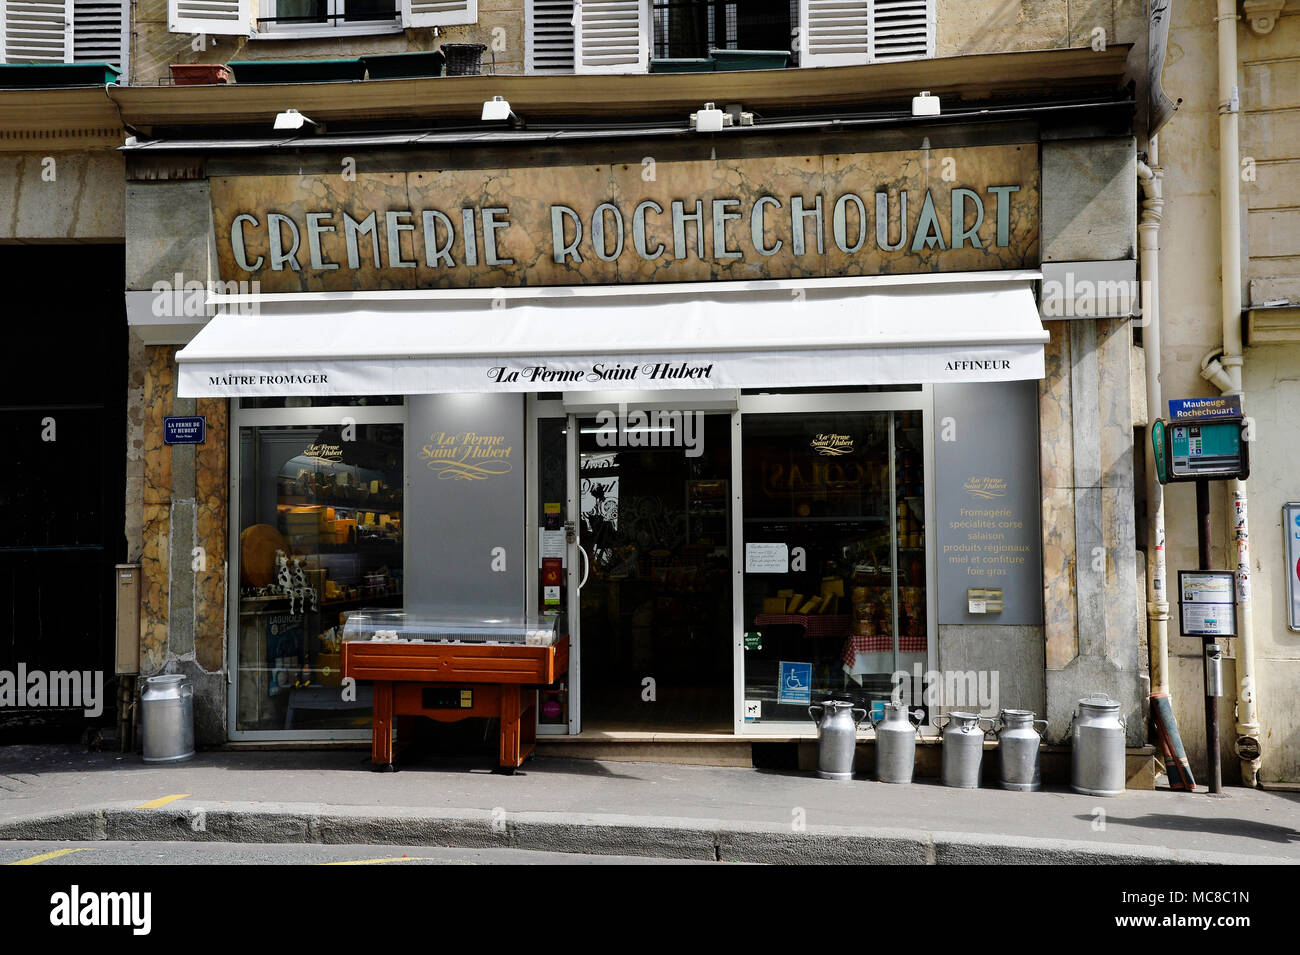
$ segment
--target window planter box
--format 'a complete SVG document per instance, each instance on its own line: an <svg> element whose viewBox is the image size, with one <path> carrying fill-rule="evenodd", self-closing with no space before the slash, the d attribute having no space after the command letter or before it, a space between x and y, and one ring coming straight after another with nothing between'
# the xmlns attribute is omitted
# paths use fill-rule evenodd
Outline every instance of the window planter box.
<svg viewBox="0 0 1300 955"><path fill-rule="evenodd" d="M230 83L231 71L225 64L171 64L169 68L173 85L218 85Z"/></svg>
<svg viewBox="0 0 1300 955"><path fill-rule="evenodd" d="M32 89L79 86L100 86L119 82L120 71L107 63L66 63L62 64L10 64L0 65L0 88L21 88Z"/></svg>
<svg viewBox="0 0 1300 955"><path fill-rule="evenodd" d="M268 84L332 82L363 80L365 76L365 66L360 58L343 59L274 61L232 61L228 65L233 71L237 83Z"/></svg>
<svg viewBox="0 0 1300 955"><path fill-rule="evenodd" d="M716 49L709 52L716 62L716 71L735 71L781 69L786 67L790 55L788 51L778 50L738 50Z"/></svg>
<svg viewBox="0 0 1300 955"><path fill-rule="evenodd" d="M441 77L447 56L440 50L402 53L365 55L362 60L371 80L428 77Z"/></svg>
<svg viewBox="0 0 1300 955"><path fill-rule="evenodd" d="M650 59L650 73L689 73L712 72L716 69L715 59L710 58L703 58Z"/></svg>

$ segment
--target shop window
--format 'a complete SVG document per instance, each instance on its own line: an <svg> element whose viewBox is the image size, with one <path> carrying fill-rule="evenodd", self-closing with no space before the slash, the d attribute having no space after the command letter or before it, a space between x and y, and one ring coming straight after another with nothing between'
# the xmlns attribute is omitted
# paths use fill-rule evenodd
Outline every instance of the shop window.
<svg viewBox="0 0 1300 955"><path fill-rule="evenodd" d="M395 424L278 425L242 428L239 433L239 596L236 730L295 731L354 729L367 732L370 724L370 686L351 688L341 686L340 643L348 615L363 608L403 607L403 426Z"/></svg>
<svg viewBox="0 0 1300 955"><path fill-rule="evenodd" d="M894 685L894 674L927 661L927 593L922 421L921 411L746 415L743 422L744 500L744 712L746 721L807 722L807 704L830 698L846 699L868 710L882 711Z"/></svg>

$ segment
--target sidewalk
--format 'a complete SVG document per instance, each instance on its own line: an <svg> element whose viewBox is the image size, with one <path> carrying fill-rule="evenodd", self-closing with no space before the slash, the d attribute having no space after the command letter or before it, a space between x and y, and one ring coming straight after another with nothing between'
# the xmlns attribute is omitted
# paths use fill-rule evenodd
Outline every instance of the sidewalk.
<svg viewBox="0 0 1300 955"><path fill-rule="evenodd" d="M371 772L366 751L203 752L190 762L167 766L143 763L137 755L91 753L73 746L0 746L0 839L360 843L511 848L753 862L930 863L1019 863L1176 862L1246 864L1300 862L1300 795L1229 788L1225 796L1133 791L1114 798L1089 797L1054 788L1037 793L949 789L929 781L893 787L872 781L828 782L804 773L750 769L536 758L511 777L490 772L490 759L423 758L390 775Z"/></svg>

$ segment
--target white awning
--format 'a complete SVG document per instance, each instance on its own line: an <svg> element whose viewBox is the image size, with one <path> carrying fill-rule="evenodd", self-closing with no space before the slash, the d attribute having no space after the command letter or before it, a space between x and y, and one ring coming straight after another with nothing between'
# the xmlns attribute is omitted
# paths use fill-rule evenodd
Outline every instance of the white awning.
<svg viewBox="0 0 1300 955"><path fill-rule="evenodd" d="M1043 343L1047 341L1031 286L1037 271L937 275L646 285L218 296L220 311L177 356L181 397L396 394L607 390L788 388L1017 380L1043 378Z"/></svg>

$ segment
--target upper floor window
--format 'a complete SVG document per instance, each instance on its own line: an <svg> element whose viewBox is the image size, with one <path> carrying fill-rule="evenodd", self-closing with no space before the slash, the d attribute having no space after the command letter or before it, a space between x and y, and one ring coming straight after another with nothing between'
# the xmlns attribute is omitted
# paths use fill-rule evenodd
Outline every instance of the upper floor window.
<svg viewBox="0 0 1300 955"><path fill-rule="evenodd" d="M933 56L935 44L935 0L526 0L526 59L528 72L627 73L648 71L651 60L704 59L714 50L790 51L790 64L808 67L856 64Z"/></svg>
<svg viewBox="0 0 1300 955"><path fill-rule="evenodd" d="M400 27L400 14L397 0L262 0L262 16L257 19L258 32L328 31L332 28L347 26L370 26L388 25L395 29Z"/></svg>
<svg viewBox="0 0 1300 955"><path fill-rule="evenodd" d="M124 0L5 0L2 5L3 19L0 23L0 63L107 63L125 72L125 57L128 49Z"/></svg>
<svg viewBox="0 0 1300 955"><path fill-rule="evenodd" d="M417 28L477 23L477 0L168 0L168 29L174 33L251 36L261 33L296 33L312 35L373 32L379 29Z"/></svg>

